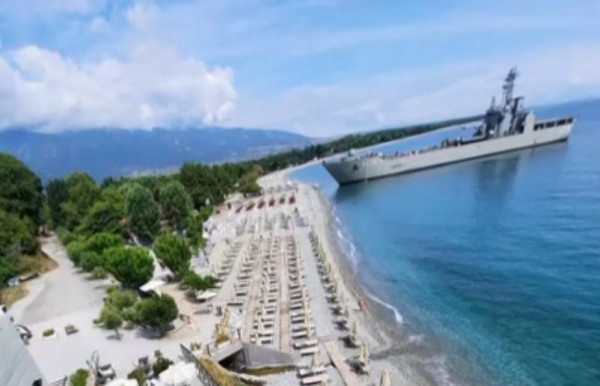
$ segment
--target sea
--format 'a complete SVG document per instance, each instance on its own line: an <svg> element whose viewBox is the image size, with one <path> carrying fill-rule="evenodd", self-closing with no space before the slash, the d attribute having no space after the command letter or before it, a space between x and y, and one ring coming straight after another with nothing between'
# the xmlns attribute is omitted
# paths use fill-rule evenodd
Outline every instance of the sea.
<svg viewBox="0 0 600 386"><path fill-rule="evenodd" d="M292 173L291 178L318 185L331 204L338 242L361 285L370 296L389 310L391 323L401 334L402 355L412 355L437 385L600 385L600 99L536 108L537 117L572 115L577 119L568 142L555 144L342 187L338 186L321 165L310 166ZM443 138L463 136L471 129L458 127L379 146L374 150L385 152L419 148L439 143Z"/></svg>

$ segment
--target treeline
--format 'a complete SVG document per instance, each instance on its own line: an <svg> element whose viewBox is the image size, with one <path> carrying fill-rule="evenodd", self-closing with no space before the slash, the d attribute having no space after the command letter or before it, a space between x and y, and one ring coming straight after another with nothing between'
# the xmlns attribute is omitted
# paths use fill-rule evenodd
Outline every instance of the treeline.
<svg viewBox="0 0 600 386"><path fill-rule="evenodd" d="M351 134L332 141L321 144L310 145L302 149L296 149L286 152L272 155L256 160L247 162L260 166L263 171L270 172L282 169L292 165L296 165L329 156L338 153L375 145L416 135L452 126L469 123L483 118L483 116L470 116L461 118L431 123L422 124L382 130L371 132Z"/></svg>

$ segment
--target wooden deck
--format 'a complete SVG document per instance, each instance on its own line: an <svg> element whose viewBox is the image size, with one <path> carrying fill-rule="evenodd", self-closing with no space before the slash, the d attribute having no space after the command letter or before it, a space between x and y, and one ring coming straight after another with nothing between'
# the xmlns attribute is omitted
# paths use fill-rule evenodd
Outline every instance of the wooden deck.
<svg viewBox="0 0 600 386"><path fill-rule="evenodd" d="M335 366L343 380L346 386L360 386L361 384L357 375L354 373L346 362L345 356L339 351L338 347L337 342L329 340L331 341L324 342L323 344L334 366Z"/></svg>

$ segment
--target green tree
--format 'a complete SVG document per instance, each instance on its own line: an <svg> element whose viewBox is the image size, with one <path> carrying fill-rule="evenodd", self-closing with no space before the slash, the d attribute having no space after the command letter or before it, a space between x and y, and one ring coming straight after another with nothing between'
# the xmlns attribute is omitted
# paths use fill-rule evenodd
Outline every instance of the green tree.
<svg viewBox="0 0 600 386"><path fill-rule="evenodd" d="M159 218L160 214L158 205L154 199L150 190L134 182L127 190L127 203L126 208L128 225L132 232L136 234L141 240L150 241L159 229Z"/></svg>
<svg viewBox="0 0 600 386"><path fill-rule="evenodd" d="M33 227L29 218L20 218L18 215L10 213L0 209L0 255L17 257L24 253L34 253L37 247L37 240L35 235L32 231Z"/></svg>
<svg viewBox="0 0 600 386"><path fill-rule="evenodd" d="M119 330L123 323L123 319L118 311L112 307L104 307L100 317L103 327L107 329L111 329L115 331L117 337L120 341L121 337Z"/></svg>
<svg viewBox="0 0 600 386"><path fill-rule="evenodd" d="M101 232L107 232L115 234L122 234L124 230L124 220L126 216L126 207L125 192L122 191L115 187L108 187L102 191L100 200L94 203L84 219L82 224L79 230L84 233L89 235Z"/></svg>
<svg viewBox="0 0 600 386"><path fill-rule="evenodd" d="M66 222L67 228L73 230L81 223L90 209L100 197L100 189L95 183L93 179L86 173L76 172L68 175L66 181L68 192L68 200L62 206L66 216Z"/></svg>
<svg viewBox="0 0 600 386"><path fill-rule="evenodd" d="M151 279L154 271L154 261L146 249L137 247L127 247L120 246L107 249L106 254L108 271L120 282L123 287L127 288L136 289L147 282Z"/></svg>
<svg viewBox="0 0 600 386"><path fill-rule="evenodd" d="M114 308L120 312L130 307L134 306L137 301L137 296L134 290L112 290L109 294L106 300L107 305Z"/></svg>
<svg viewBox="0 0 600 386"><path fill-rule="evenodd" d="M123 239L116 235L108 233L99 233L92 236L86 240L85 245L85 249L88 251L94 252L101 255L110 248L124 245Z"/></svg>
<svg viewBox="0 0 600 386"><path fill-rule="evenodd" d="M4 153L0 153L0 208L7 212L15 214L21 217L26 217L30 218L34 227L41 224L41 214L43 203L42 185L40 180L26 165L16 158L11 155Z"/></svg>
<svg viewBox="0 0 600 386"><path fill-rule="evenodd" d="M159 200L163 216L173 230L182 231L185 227L186 223L186 219L192 208L192 202L190 196L186 191L183 185L178 180L173 180L168 182L159 189Z"/></svg>
<svg viewBox="0 0 600 386"><path fill-rule="evenodd" d="M168 295L163 294L162 296L143 299L137 304L137 311L140 324L145 327L156 329L162 332L165 332L168 325L178 316L178 308L173 298Z"/></svg>
<svg viewBox="0 0 600 386"><path fill-rule="evenodd" d="M205 246L206 242L203 236L203 224L205 220L200 212L196 214L192 214L188 217L187 222L186 236L188 240L190 246L195 253L196 253ZM211 208L210 206L202 207L201 212L206 208Z"/></svg>
<svg viewBox="0 0 600 386"><path fill-rule="evenodd" d="M259 193L261 189L259 185L258 185L256 181L258 176L256 172L251 172L246 174L240 179L239 184L239 192L246 194L250 194Z"/></svg>
<svg viewBox="0 0 600 386"><path fill-rule="evenodd" d="M158 236L153 245L153 249L159 259L164 262L171 271L180 278L188 270L191 257L191 254L189 246L185 239L172 234L164 234L159 236Z"/></svg>
<svg viewBox="0 0 600 386"><path fill-rule="evenodd" d="M65 223L66 215L63 208L63 204L68 200L68 187L66 181L62 179L51 179L46 186L46 196L49 209L52 226L55 228Z"/></svg>
<svg viewBox="0 0 600 386"><path fill-rule="evenodd" d="M201 276L192 271L188 271L183 277L183 281L195 290L200 291L206 290L214 287L216 283L216 279L209 275Z"/></svg>

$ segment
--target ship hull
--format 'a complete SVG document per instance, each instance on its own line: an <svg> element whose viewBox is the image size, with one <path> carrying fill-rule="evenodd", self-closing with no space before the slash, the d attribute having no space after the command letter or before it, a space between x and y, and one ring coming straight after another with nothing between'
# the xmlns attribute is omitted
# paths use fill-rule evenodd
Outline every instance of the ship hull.
<svg viewBox="0 0 600 386"><path fill-rule="evenodd" d="M557 127L516 135L491 139L459 146L440 149L403 157L391 157L383 158L375 156L368 158L325 161L324 167L340 185L348 184L395 175L413 172L421 170L511 151L550 144L567 140L571 131L573 123L569 123Z"/></svg>

